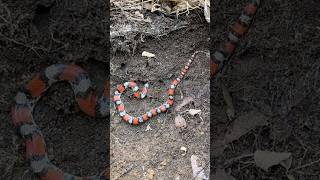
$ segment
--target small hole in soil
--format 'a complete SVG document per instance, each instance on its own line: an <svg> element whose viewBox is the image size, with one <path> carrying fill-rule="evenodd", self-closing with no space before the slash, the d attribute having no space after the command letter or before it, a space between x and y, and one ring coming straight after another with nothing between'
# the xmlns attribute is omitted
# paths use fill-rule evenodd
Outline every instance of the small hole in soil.
<svg viewBox="0 0 320 180"><path fill-rule="evenodd" d="M121 65L120 69L123 70L126 66L126 64L125 63L121 63L120 67Z"/></svg>
<svg viewBox="0 0 320 180"><path fill-rule="evenodd" d="M261 135L267 137L268 137L270 133L270 129L269 128L265 128L261 131Z"/></svg>
<svg viewBox="0 0 320 180"><path fill-rule="evenodd" d="M75 64L79 66L85 70L86 70L87 65L86 62L76 62Z"/></svg>
<svg viewBox="0 0 320 180"><path fill-rule="evenodd" d="M35 12L36 11L35 13L40 15L41 14L48 14L50 11L51 7L47 7L43 5L39 5L41 4L37 5Z"/></svg>
<svg viewBox="0 0 320 180"><path fill-rule="evenodd" d="M64 110L63 109L59 109L57 110L58 114L64 114Z"/></svg>
<svg viewBox="0 0 320 180"><path fill-rule="evenodd" d="M58 54L58 56L61 60L64 56L64 54Z"/></svg>
<svg viewBox="0 0 320 180"><path fill-rule="evenodd" d="M73 112L75 109L75 108L72 104L69 108L69 112Z"/></svg>

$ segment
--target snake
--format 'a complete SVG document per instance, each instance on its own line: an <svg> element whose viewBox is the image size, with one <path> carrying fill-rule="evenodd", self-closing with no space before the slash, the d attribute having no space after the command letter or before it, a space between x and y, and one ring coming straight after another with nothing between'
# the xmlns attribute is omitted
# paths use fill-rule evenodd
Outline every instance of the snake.
<svg viewBox="0 0 320 180"><path fill-rule="evenodd" d="M163 103L158 106L151 109L145 113L141 115L136 117L131 115L126 112L124 103L121 99L121 95L129 88L132 89L133 97L143 99L147 94L149 85L147 82L144 86L140 92L139 88L135 82L133 81L126 82L123 84L118 85L117 89L114 94L113 101L116 105L117 111L124 121L130 124L134 125L138 125L147 121L151 118L158 115L158 114L167 112L168 109L173 106L175 89L181 81L188 71L193 60L196 54L202 51L196 51L192 56L184 67L180 72L180 76L172 81L167 91L168 99ZM238 45L240 40L247 32L249 28L252 23L254 17L260 4L260 0L251 0L247 4L235 23L232 26L227 38L224 42L222 47L217 50L210 61L210 76L213 77L219 72L221 72L226 63L234 53L236 48Z"/></svg>
<svg viewBox="0 0 320 180"><path fill-rule="evenodd" d="M124 103L121 99L121 95L123 95L127 89L131 89L133 94L132 98L142 99L146 97L148 92L149 84L149 83L144 84L144 87L143 87L140 92L140 89L137 84L133 81L129 81L118 85L113 97L112 101L116 104L116 108L123 121L128 123L132 125L139 125L160 114L168 111L168 109L172 107L174 103L174 98L175 90L177 87L182 81L185 76L189 70L191 65L193 62L196 55L200 53L206 53L203 51L195 51L192 55L190 59L185 64L181 70L178 77L171 81L170 85L167 90L168 99L166 100L158 106L152 108L148 111L139 116L133 116L126 112Z"/></svg>
<svg viewBox="0 0 320 180"><path fill-rule="evenodd" d="M215 51L210 61L210 73L211 79L215 77L215 75L222 71L229 60L234 54L236 49L239 44L239 41L245 36L249 29L252 23L257 11L259 6L260 6L260 0L250 0L245 6L239 17L237 19L233 24L226 38L222 44L222 46Z"/></svg>
<svg viewBox="0 0 320 180"><path fill-rule="evenodd" d="M26 147L26 158L30 164L31 170L43 180L104 180L108 179L108 168L97 175L85 177L76 176L65 172L50 162L46 149L46 145L43 134L34 119L33 112L35 106L39 100L52 85L58 82L63 81L68 82L73 90L75 98L81 110L90 117L105 117L109 116L110 93L109 81L105 80L103 93L98 97L95 90L92 85L89 75L84 69L77 65L73 64L55 64L47 67L38 73L16 94L11 111L11 117L14 125L19 135L24 139ZM112 99L116 106L117 111L124 121L133 125L139 125L158 115L158 114L167 112L169 108L173 106L175 89L181 82L184 77L187 73L194 58L200 51L196 51L184 66L180 72L179 76L172 81L167 91L168 99L157 107L152 108L144 114L136 117L132 116L125 111L124 103L121 99L121 95L129 88L133 90L133 97L141 99L145 98L148 92L149 84L145 84L141 91L135 82L131 81L118 85L116 90ZM231 30L221 46L213 55L210 61L210 76L214 77L217 73L221 72L226 63L234 53L240 41L248 31L260 4L260 0L251 0L245 7L235 23L231 26Z"/></svg>
<svg viewBox="0 0 320 180"><path fill-rule="evenodd" d="M90 117L105 117L109 116L110 93L109 82L107 79L104 83L104 91L99 97L93 87L88 73L84 69L77 65L73 64L55 64L45 68L38 73L22 88L17 93L14 100L14 104L11 110L11 115L13 122L18 134L24 139L25 145L25 156L30 165L32 171L39 176L41 180L106 180L108 176L108 170L106 170L97 175L85 177L79 177L65 172L51 163L48 157L46 149L46 145L43 134L34 119L33 112L35 106L39 100L52 85L61 81L65 81L69 83L73 90L75 98L81 110Z"/></svg>

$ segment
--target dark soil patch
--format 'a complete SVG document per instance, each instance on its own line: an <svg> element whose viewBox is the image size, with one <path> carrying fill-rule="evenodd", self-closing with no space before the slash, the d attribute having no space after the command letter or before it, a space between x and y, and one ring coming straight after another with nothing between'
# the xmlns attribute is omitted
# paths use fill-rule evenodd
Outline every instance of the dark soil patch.
<svg viewBox="0 0 320 180"><path fill-rule="evenodd" d="M320 38L319 34L320 20L320 1L283 1L276 0L272 1L264 1L258 12L253 26L232 60L225 73L223 78L232 96L237 116L253 111L262 113L268 117L268 126L259 127L237 140L228 144L223 152L218 153L211 149L212 174L214 174L217 168L223 168L237 179L288 179L286 170L280 166L273 167L269 172L265 172L246 159L230 162L229 160L243 155L252 153L257 150L263 150L283 152L291 152L293 156L292 169L319 159L320 141L319 103L320 91L319 81L320 53ZM218 10L212 15L211 34L212 41L211 52L219 46L228 27L237 17L246 1L237 2L233 1L218 1L215 6ZM211 125L212 129L211 134L213 144L230 128L233 121L229 121L225 113L225 104L220 90L214 82L211 91L212 97L211 110L212 116ZM302 179L315 180L320 178L320 164L316 163L311 166L288 172L287 174L293 175L296 179Z"/></svg>
<svg viewBox="0 0 320 180"><path fill-rule="evenodd" d="M32 74L48 65L56 63L78 63L89 71L94 82L100 91L104 79L108 78L107 72L108 68L109 52L108 41L109 43L108 2L104 1L50 1L0 1L0 35L1 81L1 119L0 152L1 156L0 167L0 179L34 179L33 175L28 171L29 167L23 157L24 148L21 140L14 135L14 131L9 114L11 104L18 89L31 79ZM67 172L80 176L95 175L106 168L109 157L108 146L109 132L107 119L93 119L81 112L75 101L71 88L65 83L59 83L51 87L35 108L35 118L44 134L50 159L53 163Z"/></svg>

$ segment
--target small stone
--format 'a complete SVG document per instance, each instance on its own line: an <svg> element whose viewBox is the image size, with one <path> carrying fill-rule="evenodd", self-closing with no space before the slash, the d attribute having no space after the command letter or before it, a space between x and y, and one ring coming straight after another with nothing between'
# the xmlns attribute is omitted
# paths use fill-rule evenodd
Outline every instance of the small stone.
<svg viewBox="0 0 320 180"><path fill-rule="evenodd" d="M147 171L146 180L153 180L155 175L155 171L152 169L148 169Z"/></svg>
<svg viewBox="0 0 320 180"><path fill-rule="evenodd" d="M150 53L146 51L143 51L142 54L142 56L150 58L154 58L155 56L155 54Z"/></svg>
<svg viewBox="0 0 320 180"><path fill-rule="evenodd" d="M185 156L187 152L187 148L183 146L179 149L182 151L183 151L182 156Z"/></svg>
<svg viewBox="0 0 320 180"><path fill-rule="evenodd" d="M151 124L148 124L146 130L144 131L151 131L152 129L150 125Z"/></svg>
<svg viewBox="0 0 320 180"><path fill-rule="evenodd" d="M187 127L187 125L186 120L181 116L179 115L175 117L175 124L176 128L182 128L183 129Z"/></svg>

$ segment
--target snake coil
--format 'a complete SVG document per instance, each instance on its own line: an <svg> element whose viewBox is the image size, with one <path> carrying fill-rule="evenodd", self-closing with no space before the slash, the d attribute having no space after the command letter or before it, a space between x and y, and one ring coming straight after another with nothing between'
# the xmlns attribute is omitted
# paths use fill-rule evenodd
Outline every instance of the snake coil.
<svg viewBox="0 0 320 180"><path fill-rule="evenodd" d="M74 92L75 98L81 110L91 117L105 117L109 115L109 84L106 80L104 87L104 91L100 98L98 98L92 86L88 73L80 67L75 65L56 64L49 66L35 76L22 90L18 92L15 98L15 102L11 110L11 114L14 125L17 128L18 132L25 141L26 149L26 158L30 163L31 168L33 172L39 175L42 180L88 180L103 180L107 179L107 170L98 175L89 177L78 177L64 172L50 162L47 154L45 141L42 133L38 126L34 121L33 112L36 103L52 84L61 81L68 81Z"/></svg>

